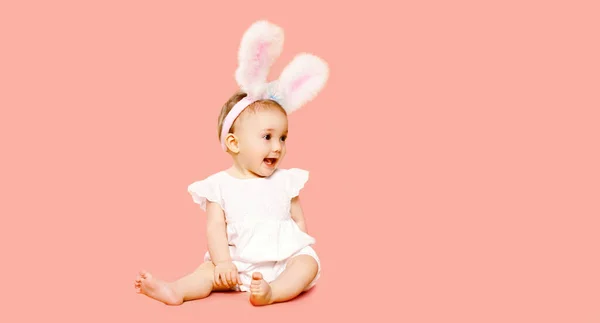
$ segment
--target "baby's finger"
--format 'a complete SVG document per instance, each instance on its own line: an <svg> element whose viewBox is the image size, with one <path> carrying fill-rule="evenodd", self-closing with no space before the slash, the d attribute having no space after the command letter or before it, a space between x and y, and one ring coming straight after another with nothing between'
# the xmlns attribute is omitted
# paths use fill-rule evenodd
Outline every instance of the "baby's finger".
<svg viewBox="0 0 600 323"><path fill-rule="evenodd" d="M236 275L236 281L238 285L242 285L241 278L239 274L239 273L236 272L235 277Z"/></svg>
<svg viewBox="0 0 600 323"><path fill-rule="evenodd" d="M214 281L216 286L219 287L221 286L220 278L219 275L220 277L219 273L215 273Z"/></svg>
<svg viewBox="0 0 600 323"><path fill-rule="evenodd" d="M227 281L229 286L233 286L232 276L231 272L228 272L226 275Z"/></svg>
<svg viewBox="0 0 600 323"><path fill-rule="evenodd" d="M231 282L232 286L238 285L238 279L236 271L235 273L234 271L231 275Z"/></svg>
<svg viewBox="0 0 600 323"><path fill-rule="evenodd" d="M229 273L223 273L223 277L222 279L224 283L224 285L226 288L230 288L231 287L230 280L228 276L229 276Z"/></svg>
<svg viewBox="0 0 600 323"><path fill-rule="evenodd" d="M225 278L225 274L224 273L220 273L219 275L220 283L220 287L225 287L227 283Z"/></svg>
<svg viewBox="0 0 600 323"><path fill-rule="evenodd" d="M214 282L214 286L217 287L219 286L218 276L216 276L213 278Z"/></svg>

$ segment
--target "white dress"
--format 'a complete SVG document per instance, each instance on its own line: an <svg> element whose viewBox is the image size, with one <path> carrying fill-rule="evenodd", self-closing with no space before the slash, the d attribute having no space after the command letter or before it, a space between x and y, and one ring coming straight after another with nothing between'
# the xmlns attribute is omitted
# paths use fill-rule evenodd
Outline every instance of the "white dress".
<svg viewBox="0 0 600 323"><path fill-rule="evenodd" d="M313 255L319 265L320 274L320 262L315 252L311 247L315 242L314 238L302 231L291 217L290 209L292 197L298 196L308 179L308 171L296 168L289 169L277 169L270 177L245 179L236 178L224 171L213 174L202 180L194 182L187 187L194 201L206 212L206 200L217 203L224 210L227 229L226 229L231 257L239 272L243 285L238 289L248 292L252 273L259 270L267 282L274 280L283 270L291 257L301 254ZM207 261L211 259L208 250L203 258ZM313 287L318 275L307 289Z"/></svg>

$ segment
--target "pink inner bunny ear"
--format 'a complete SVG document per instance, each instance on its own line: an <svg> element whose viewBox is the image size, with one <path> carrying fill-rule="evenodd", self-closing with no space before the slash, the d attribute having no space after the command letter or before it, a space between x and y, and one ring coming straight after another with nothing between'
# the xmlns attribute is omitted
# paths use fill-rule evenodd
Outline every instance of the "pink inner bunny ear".
<svg viewBox="0 0 600 323"><path fill-rule="evenodd" d="M251 76L254 78L258 77L260 72L264 71L266 63L267 57L267 49L268 43L264 41L260 41L257 46L256 52L255 56L253 60L256 64L254 64L254 68L253 68Z"/></svg>
<svg viewBox="0 0 600 323"><path fill-rule="evenodd" d="M310 76L311 75L304 75L291 83L289 90L291 92L295 92L300 88L309 80Z"/></svg>
<svg viewBox="0 0 600 323"><path fill-rule="evenodd" d="M261 97L266 86L266 82L269 71L275 60L280 56L283 46L283 31L280 27L263 20L254 23L243 35L238 54L238 67L235 74L235 78L240 88L252 97L257 98Z"/></svg>

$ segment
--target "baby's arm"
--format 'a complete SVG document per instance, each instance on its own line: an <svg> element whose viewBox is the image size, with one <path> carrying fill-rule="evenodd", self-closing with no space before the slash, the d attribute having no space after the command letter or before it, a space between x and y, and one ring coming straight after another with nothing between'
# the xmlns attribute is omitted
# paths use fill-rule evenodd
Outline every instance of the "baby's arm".
<svg viewBox="0 0 600 323"><path fill-rule="evenodd" d="M229 246L226 228L226 224L224 212L218 204L207 201L207 228L208 248L212 261L215 266L214 273L214 280L216 285L230 288L241 283L237 268L233 263L229 250Z"/></svg>
<svg viewBox="0 0 600 323"><path fill-rule="evenodd" d="M302 208L300 202L299 196L295 196L291 201L291 217L296 223L302 231L308 234L304 217Z"/></svg>
<svg viewBox="0 0 600 323"><path fill-rule="evenodd" d="M218 204L207 200L206 212L207 214L207 230L208 248L212 261L215 265L222 263L231 261L231 257L229 251L229 245L227 237L225 217L223 211Z"/></svg>

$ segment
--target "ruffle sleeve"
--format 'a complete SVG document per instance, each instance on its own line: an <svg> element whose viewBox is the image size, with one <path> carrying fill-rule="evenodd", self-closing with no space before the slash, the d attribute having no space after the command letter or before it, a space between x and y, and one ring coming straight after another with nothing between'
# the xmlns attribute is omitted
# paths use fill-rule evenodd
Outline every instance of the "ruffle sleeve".
<svg viewBox="0 0 600 323"><path fill-rule="evenodd" d="M297 168L292 168L287 170L287 191L290 198L293 198L299 195L300 192L304 187L309 178L309 171Z"/></svg>
<svg viewBox="0 0 600 323"><path fill-rule="evenodd" d="M218 183L211 177L202 180L194 182L188 186L188 192L192 197L193 201L199 205L203 211L206 211L207 200L213 202L218 203L222 208L223 206L220 190Z"/></svg>

